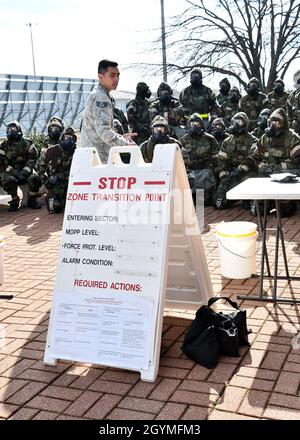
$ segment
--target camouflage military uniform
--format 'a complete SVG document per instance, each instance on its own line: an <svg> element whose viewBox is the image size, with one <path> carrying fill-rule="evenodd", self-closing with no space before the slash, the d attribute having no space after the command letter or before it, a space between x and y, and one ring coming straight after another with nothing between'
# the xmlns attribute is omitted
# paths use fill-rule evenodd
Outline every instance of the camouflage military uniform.
<svg viewBox="0 0 300 440"><path fill-rule="evenodd" d="M212 118L217 117L218 113L219 106L216 100L216 97L212 90L206 86L202 84L202 75L200 69L194 69L191 73L191 85L183 89L180 93L179 100L183 107L186 115L191 115L195 113L199 113L201 117L206 125L207 125L210 115ZM193 84L192 77L196 73L200 74L201 80Z"/></svg>
<svg viewBox="0 0 300 440"><path fill-rule="evenodd" d="M150 163L152 162L154 153L155 146L158 144L163 144L176 143L181 149L182 147L181 143L177 139L173 138L168 135L168 126L167 122L164 118L160 116L156 116L153 120L151 124L151 130L152 134L151 137L140 145L141 152L143 156L145 162ZM164 129L164 130L160 137L157 137L154 131L155 127L160 127Z"/></svg>
<svg viewBox="0 0 300 440"><path fill-rule="evenodd" d="M74 131L71 127L64 130L59 141L59 144L52 146L47 150L45 156L38 161L37 168L38 175L40 176L42 182L44 182L48 192L46 199L49 212L59 212L64 208L65 204L69 178L70 170L73 156L76 146L76 140L77 138ZM66 134L70 135L70 134L74 135L75 142L69 149L64 148L62 140L63 141Z"/></svg>
<svg viewBox="0 0 300 440"><path fill-rule="evenodd" d="M154 119L155 116L159 115L164 117L168 124L169 128L169 134L173 137L177 138L178 134L177 130L184 121L185 112L178 99L174 98L172 95L172 90L169 85L165 83L161 83L157 91L158 98L152 102L149 106L149 110L150 122ZM167 95L162 95L163 90L168 91Z"/></svg>
<svg viewBox="0 0 300 440"><path fill-rule="evenodd" d="M287 106L287 111L289 123L291 128L295 130L296 133L300 134L300 88L295 90L290 94L288 98L286 108Z"/></svg>
<svg viewBox="0 0 300 440"><path fill-rule="evenodd" d="M112 146L123 146L128 145L130 141L118 134L113 129L113 107L110 95L106 89L100 84L97 85L87 99L84 112L82 129L80 139L80 147L94 147L98 151L100 158L103 163L107 162L109 151Z"/></svg>
<svg viewBox="0 0 300 440"><path fill-rule="evenodd" d="M277 109L280 108L286 109L286 105L289 95L288 93L284 91L282 94L283 95L279 95L273 91L267 95L267 98L270 103L270 107L272 111Z"/></svg>
<svg viewBox="0 0 300 440"><path fill-rule="evenodd" d="M221 178L228 175L232 171L236 170L239 165L243 164L248 157L251 151L251 147L253 150L257 140L252 134L248 133L248 132L238 137L231 135L226 139L223 142L219 151L218 156L218 163L219 177Z"/></svg>
<svg viewBox="0 0 300 440"><path fill-rule="evenodd" d="M52 146L57 144L60 136L64 128L64 125L62 119L54 116L50 119L48 124L47 127L48 134L45 139L43 143L43 145L40 151L40 156L44 157L48 148Z"/></svg>
<svg viewBox="0 0 300 440"><path fill-rule="evenodd" d="M189 133L186 134L179 140L182 146L185 148L186 152L184 159L186 167L188 171L202 169L207 168L213 170L216 164L218 151L218 145L216 140L213 136L209 134L204 132L201 136L197 137L193 136Z"/></svg>
<svg viewBox="0 0 300 440"><path fill-rule="evenodd" d="M183 147L183 156L187 171L193 196L195 197L196 193L196 190L204 190L204 203L207 205L212 203L216 186L216 179L214 175L214 170L216 165L216 161L218 150L218 145L216 140L212 135L205 133L203 119L197 114L193 114L189 119L187 124L189 132L179 139Z"/></svg>
<svg viewBox="0 0 300 440"><path fill-rule="evenodd" d="M240 99L239 106L239 111L246 113L249 119L249 131L253 131L256 126L258 119L260 113L262 109L270 107L270 104L265 94L264 94L259 91L260 85L260 81L256 78L250 78L248 85L248 93ZM256 85L257 91L253 96L250 94L249 87L251 88L252 85Z"/></svg>
<svg viewBox="0 0 300 440"><path fill-rule="evenodd" d="M280 136L268 136L268 132L259 139L254 154L251 156L256 163L258 169L261 173L267 168L271 169L274 172L285 172L289 170L300 171L300 136L292 130L288 128L288 122L286 114L283 109L279 109L273 112L270 118L270 121L279 114L282 118L284 122L283 125L283 129Z"/></svg>
<svg viewBox="0 0 300 440"><path fill-rule="evenodd" d="M133 132L139 134L134 139L137 144L139 145L143 142L149 138L150 132L149 102L146 96L151 97L151 92L145 82L138 83L136 88L137 92L135 98L127 103L126 108L128 121L131 128Z"/></svg>
<svg viewBox="0 0 300 440"><path fill-rule="evenodd" d="M253 163L252 167L257 169L260 176L268 176L272 173L289 172L300 174L300 137L292 130L288 128L288 122L286 112L282 109L276 109L271 115L269 121L269 126L264 135L258 140L256 149L250 156L248 160L252 159ZM280 201L279 205L281 217L290 217L297 210L297 202L292 200ZM268 210L272 209L272 204L269 203Z"/></svg>
<svg viewBox="0 0 300 440"><path fill-rule="evenodd" d="M231 86L231 85L228 79L227 78L223 78L220 82L219 84L220 86L220 92L217 96L217 101L220 106L224 104L225 105L226 105L229 99L229 93Z"/></svg>
<svg viewBox="0 0 300 440"><path fill-rule="evenodd" d="M41 207L37 205L36 200L37 195L33 192L29 177L32 173L35 166L38 155L37 149L30 140L23 138L21 130L18 122L13 122L7 126L14 125L18 127L20 135L19 139L12 140L8 139L2 142L0 146L1 169L0 172L1 175L0 182L4 189L12 198L10 205L10 211L16 211L19 206L19 198L17 194L18 186L28 183L29 196L28 199L28 206L34 208Z"/></svg>
<svg viewBox="0 0 300 440"><path fill-rule="evenodd" d="M248 157L251 151L253 151L256 146L257 139L247 131L249 125L249 121L246 114L241 112L234 116L233 120L240 118L244 120L244 131L240 133L231 134L228 138L224 140L218 154L218 167L220 182L220 184L217 190L216 195L217 202L222 202L219 207L229 206L230 202L226 200L226 192L233 187L249 176L250 168L248 165Z"/></svg>
<svg viewBox="0 0 300 440"><path fill-rule="evenodd" d="M237 87L233 86L229 92L228 96L228 100L222 104L220 108L219 113L221 116L226 127L229 127L231 122L232 117L238 112L238 107L240 96L241 96L239 91Z"/></svg>

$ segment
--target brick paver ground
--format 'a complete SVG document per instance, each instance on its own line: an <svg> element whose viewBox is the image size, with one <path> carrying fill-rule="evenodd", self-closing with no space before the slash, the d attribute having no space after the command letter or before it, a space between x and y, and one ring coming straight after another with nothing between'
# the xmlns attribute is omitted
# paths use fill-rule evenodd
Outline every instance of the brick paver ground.
<svg viewBox="0 0 300 440"><path fill-rule="evenodd" d="M193 312L166 310L162 341L162 348L159 372L155 383L142 382L138 373L92 365L60 361L56 367L45 366L42 362L56 271L56 265L63 215L49 215L44 207L39 211L23 209L16 213L7 213L7 206L0 206L0 233L5 236L5 283L0 287L1 294L14 294L14 300L0 302L0 328L2 337L0 351L0 419L81 419L136 420L269 419L300 419L300 348L292 348L292 341L296 334L299 322L300 306L243 301L242 306L247 309L249 326L253 331L250 349L242 348L240 358L222 357L216 368L208 370L196 364L183 355L180 348L185 329L193 317ZM210 228L202 236L215 294L225 295L235 300L238 293L249 295L257 291L258 280L254 278L246 280L228 280L220 276L217 243L215 239L215 224L222 220L254 220L249 214L237 207L227 211L218 212L211 208L205 209L205 223ZM300 215L284 220L284 229L291 273L298 273L300 263ZM294 281L292 294L286 282L279 281L279 293L284 296L300 296L300 284ZM274 248L274 236L270 233L268 245ZM269 227L275 226L275 217L269 216ZM280 272L284 265L280 259Z"/></svg>

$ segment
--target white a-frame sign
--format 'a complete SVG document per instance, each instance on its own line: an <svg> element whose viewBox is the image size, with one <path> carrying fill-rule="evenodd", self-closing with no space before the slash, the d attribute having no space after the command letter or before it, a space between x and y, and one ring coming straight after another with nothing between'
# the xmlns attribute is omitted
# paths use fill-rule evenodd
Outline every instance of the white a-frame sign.
<svg viewBox="0 0 300 440"><path fill-rule="evenodd" d="M128 147L115 147L111 149L107 165L102 165L95 149L77 149L74 155L69 182L55 288L44 361L55 366L57 359L65 359L139 371L143 380L154 381L158 371L164 306L189 309L199 307L212 294L212 288L181 152L175 144L156 146L152 164L145 163L138 147L130 147L130 164L123 164L120 153L129 152Z"/></svg>

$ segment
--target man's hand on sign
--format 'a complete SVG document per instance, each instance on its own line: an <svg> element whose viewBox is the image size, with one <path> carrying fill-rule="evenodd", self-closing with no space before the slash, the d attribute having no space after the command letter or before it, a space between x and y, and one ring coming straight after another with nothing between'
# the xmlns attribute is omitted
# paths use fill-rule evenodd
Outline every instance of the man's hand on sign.
<svg viewBox="0 0 300 440"><path fill-rule="evenodd" d="M132 139L132 138L137 136L137 133L133 132L131 133L126 133L122 135L125 139L129 141L129 145L137 145Z"/></svg>

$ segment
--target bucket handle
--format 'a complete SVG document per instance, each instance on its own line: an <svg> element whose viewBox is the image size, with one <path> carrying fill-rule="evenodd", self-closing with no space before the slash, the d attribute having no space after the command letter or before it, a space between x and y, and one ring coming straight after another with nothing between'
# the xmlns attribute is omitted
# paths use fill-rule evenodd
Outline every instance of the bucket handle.
<svg viewBox="0 0 300 440"><path fill-rule="evenodd" d="M218 241L225 250L232 254L236 256L244 259L248 259L253 258L256 254L258 252L255 252L252 256L248 256L248 257L237 254L233 252L224 246L222 242L218 239Z"/></svg>

